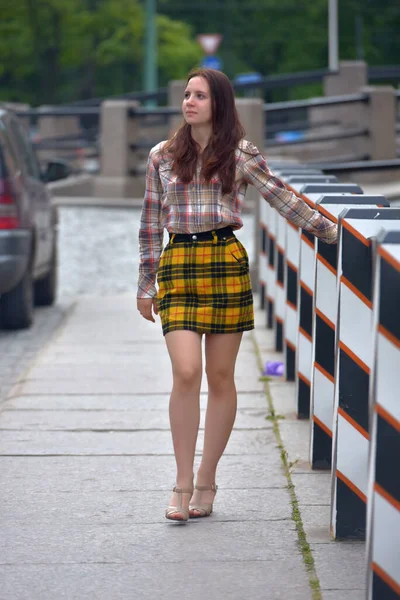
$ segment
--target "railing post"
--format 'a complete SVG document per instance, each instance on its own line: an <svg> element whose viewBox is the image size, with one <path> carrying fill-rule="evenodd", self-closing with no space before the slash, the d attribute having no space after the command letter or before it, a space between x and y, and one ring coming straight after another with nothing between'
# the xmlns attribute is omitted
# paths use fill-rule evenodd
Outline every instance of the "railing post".
<svg viewBox="0 0 400 600"><path fill-rule="evenodd" d="M79 116L64 116L46 115L44 114L38 117L38 126L39 140L42 140L70 135L77 135L80 133L81 129ZM51 159L54 155L54 150L40 150L40 158L44 160ZM38 108L39 111L44 113L53 109L55 106L43 105Z"/></svg>
<svg viewBox="0 0 400 600"><path fill-rule="evenodd" d="M367 85L368 81L368 69L367 64L363 61L341 61L339 67L339 73L324 76L323 85L324 95L328 97L359 93L361 88ZM338 126L342 129L360 126L361 116L359 103L345 106L322 107L310 108L308 113L310 122L312 124L337 121L338 125L332 125L320 130L320 132L332 133L336 131ZM338 140L332 147L327 150L331 156L349 155L353 154L356 155L365 153L365 139Z"/></svg>
<svg viewBox="0 0 400 600"><path fill-rule="evenodd" d="M186 80L171 80L168 85L168 106L172 108L181 108L184 96L184 92L186 84ZM171 136L179 127L183 120L183 116L171 116L169 124L169 136Z"/></svg>
<svg viewBox="0 0 400 600"><path fill-rule="evenodd" d="M372 87L368 86L361 89L360 91L368 94L369 100L363 110L365 127L369 130L369 135L367 139L368 152L371 160L381 160L396 158L397 154L396 141L396 100L394 87L386 86Z"/></svg>
<svg viewBox="0 0 400 600"><path fill-rule="evenodd" d="M326 97L358 93L360 89L368 84L367 64L363 61L341 61L339 67L339 72L336 74L325 75L323 82L323 90ZM311 123L316 123L327 120L339 119L339 121L346 120L354 121L354 112L358 110L357 106L353 107L349 106L341 107L336 106L334 107L318 107L309 109L309 118Z"/></svg>
<svg viewBox="0 0 400 600"><path fill-rule="evenodd" d="M56 116L52 115L48 116L44 114L39 117L39 135L41 139L50 138L67 135L79 134L81 130L79 120L79 116ZM53 109L53 106L42 105L38 109L39 111L44 113Z"/></svg>
<svg viewBox="0 0 400 600"><path fill-rule="evenodd" d="M101 108L100 131L101 161L101 168L100 175L95 178L95 189L94 194L98 197L118 198L131 197L142 197L144 193L144 175L135 175L134 168L138 166L135 162L134 144L139 141L139 124L138 119L129 116L129 110L139 106L138 101L124 100L110 100L102 103Z"/></svg>
<svg viewBox="0 0 400 600"><path fill-rule="evenodd" d="M368 84L368 65L363 61L341 61L339 67L339 72L336 74L329 74L324 77L323 84L324 96L328 97L359 93L360 89ZM310 108L309 116L311 123L337 119L344 125L349 124L353 126L359 122L358 118L359 106L355 105L345 105L347 106L324 107Z"/></svg>
<svg viewBox="0 0 400 600"><path fill-rule="evenodd" d="M326 75L324 78L324 95L327 96L344 95L358 92L361 87L367 85L368 81L368 66L366 62L362 61L341 61L339 65L339 73Z"/></svg>

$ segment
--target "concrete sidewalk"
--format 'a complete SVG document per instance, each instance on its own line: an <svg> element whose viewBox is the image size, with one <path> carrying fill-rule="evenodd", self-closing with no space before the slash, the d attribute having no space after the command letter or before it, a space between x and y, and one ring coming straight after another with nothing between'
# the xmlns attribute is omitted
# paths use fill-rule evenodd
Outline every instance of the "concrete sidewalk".
<svg viewBox="0 0 400 600"><path fill-rule="evenodd" d="M13 389L0 414L1 495L0 518L0 600L120 600L189 598L193 600L279 600L308 600L321 597L328 600L360 600L365 598L364 549L360 543L339 544L329 541L329 474L311 472L307 466L308 424L294 419L294 386L283 381L270 384L276 412L286 417L278 421L289 463L296 463L291 472L305 529L314 556L323 594L311 590L310 579L316 575L305 567L292 512L292 502L276 436L260 374L259 363L276 357L271 351L271 335L263 328L264 316L257 312L257 330L244 335L236 370L239 408L235 427L219 469L218 488L214 516L180 525L166 521L164 513L174 481L174 459L168 420L168 400L172 382L169 362L159 323L153 325L140 318L133 294L110 296L86 296L79 299L52 340L40 351L28 372ZM206 400L206 383L202 387L202 425ZM201 450L203 430L199 431L198 454Z"/></svg>

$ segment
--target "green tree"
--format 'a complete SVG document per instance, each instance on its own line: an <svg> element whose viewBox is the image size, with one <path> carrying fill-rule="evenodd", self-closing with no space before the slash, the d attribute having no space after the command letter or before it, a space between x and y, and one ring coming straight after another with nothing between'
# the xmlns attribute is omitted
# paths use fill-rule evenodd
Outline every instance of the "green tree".
<svg viewBox="0 0 400 600"><path fill-rule="evenodd" d="M24 101L34 104L65 102L78 99L117 94L142 89L143 75L144 29L143 6L136 0L45 0L22 0L18 2L3 0L0 28L0 97L5 100ZM160 80L165 82L172 77L181 77L198 62L201 53L196 41L192 39L190 26L181 22L176 22L165 16L158 16L159 44L158 52L160 72Z"/></svg>
<svg viewBox="0 0 400 600"><path fill-rule="evenodd" d="M174 21L164 15L159 15L157 19L158 43L158 64L161 76L161 83L165 84L172 79L184 79L190 70L199 65L202 55L202 51L199 45L191 39L191 29L188 24L178 21Z"/></svg>
<svg viewBox="0 0 400 600"><path fill-rule="evenodd" d="M51 103L117 94L142 89L144 53L144 0L2 0L0 27L0 98L5 100L24 101L34 104ZM159 85L164 86L169 79L183 78L189 70L200 62L203 52L194 37L200 33L221 33L224 39L218 52L223 61L224 70L230 79L243 72L256 71L264 75L295 72L328 67L328 0L213 0L157 0ZM340 58L347 59L364 58L370 65L397 64L400 53L400 2L390 0L347 0L339 5ZM296 89L271 91L265 95L267 100L278 100L320 93L319 87L306 86Z"/></svg>

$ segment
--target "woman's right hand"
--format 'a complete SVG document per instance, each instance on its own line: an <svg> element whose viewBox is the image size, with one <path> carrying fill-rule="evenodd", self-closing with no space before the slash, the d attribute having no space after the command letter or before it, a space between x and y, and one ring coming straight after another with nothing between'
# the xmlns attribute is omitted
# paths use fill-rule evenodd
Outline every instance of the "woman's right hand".
<svg viewBox="0 0 400 600"><path fill-rule="evenodd" d="M155 321L153 314L157 315L158 313L157 307L156 298L137 298L137 308L143 318L150 321L154 323Z"/></svg>

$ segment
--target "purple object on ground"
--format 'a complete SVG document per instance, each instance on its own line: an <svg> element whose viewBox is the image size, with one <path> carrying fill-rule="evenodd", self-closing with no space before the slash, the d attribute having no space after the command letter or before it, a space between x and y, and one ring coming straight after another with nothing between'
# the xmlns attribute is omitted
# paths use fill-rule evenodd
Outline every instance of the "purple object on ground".
<svg viewBox="0 0 400 600"><path fill-rule="evenodd" d="M284 365L282 362L276 361L268 361L265 366L264 373L263 372L264 375L277 376L282 376L284 373Z"/></svg>

